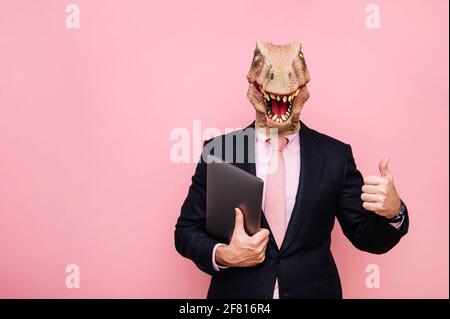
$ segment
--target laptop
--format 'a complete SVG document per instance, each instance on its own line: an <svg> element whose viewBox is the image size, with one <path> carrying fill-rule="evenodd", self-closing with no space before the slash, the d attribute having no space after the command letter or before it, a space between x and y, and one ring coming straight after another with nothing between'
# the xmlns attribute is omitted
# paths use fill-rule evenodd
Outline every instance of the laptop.
<svg viewBox="0 0 450 319"><path fill-rule="evenodd" d="M214 156L209 155L207 159L207 182L206 205L206 223L207 233L211 236L220 241L227 244L230 242L234 228L235 220L235 207L240 208L243 213L245 230L250 237L260 230L261 215L262 211L263 181L259 178L241 169Z"/></svg>

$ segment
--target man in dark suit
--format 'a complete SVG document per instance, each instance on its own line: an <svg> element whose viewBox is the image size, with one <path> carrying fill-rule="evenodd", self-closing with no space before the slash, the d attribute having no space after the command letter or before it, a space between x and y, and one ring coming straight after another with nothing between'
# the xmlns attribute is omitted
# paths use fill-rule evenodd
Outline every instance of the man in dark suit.
<svg viewBox="0 0 450 319"><path fill-rule="evenodd" d="M395 246L408 229L408 215L406 207L398 196L386 158L380 162L380 176L367 176L363 178L357 169L350 146L337 140L308 128L300 119L300 112L309 95L306 85L309 77L300 44L294 43L280 46L258 41L248 79L250 84L248 96L256 111L256 121L247 128L207 141L176 225L175 236L175 245L180 254L194 261L199 268L212 276L208 298L342 298L342 291L338 273L330 248L332 228L336 217L346 236L357 249L376 254L385 253ZM207 234L205 213L206 199L206 164L204 160L210 152L227 160L238 167L263 179L264 185L263 212L261 222L262 229L251 237L246 234L242 212L236 209L235 229L230 243L221 243ZM276 131L276 136L271 134L272 130Z"/></svg>

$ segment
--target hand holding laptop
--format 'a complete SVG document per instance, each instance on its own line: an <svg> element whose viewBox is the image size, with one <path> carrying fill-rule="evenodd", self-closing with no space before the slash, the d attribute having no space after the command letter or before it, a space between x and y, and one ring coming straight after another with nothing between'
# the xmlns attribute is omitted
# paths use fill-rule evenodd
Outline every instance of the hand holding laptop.
<svg viewBox="0 0 450 319"><path fill-rule="evenodd" d="M218 246L215 256L216 263L221 266L230 267L249 267L254 266L264 261L266 248L269 240L269 231L262 228L252 236L248 236L244 227L244 216L242 212L239 208L236 208L235 225L231 240L228 245Z"/></svg>

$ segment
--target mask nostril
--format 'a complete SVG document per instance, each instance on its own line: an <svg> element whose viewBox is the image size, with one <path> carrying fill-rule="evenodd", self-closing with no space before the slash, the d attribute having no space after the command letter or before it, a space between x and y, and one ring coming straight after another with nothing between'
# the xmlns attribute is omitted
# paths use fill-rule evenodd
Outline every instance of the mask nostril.
<svg viewBox="0 0 450 319"><path fill-rule="evenodd" d="M292 72L288 72L288 78L291 79L292 77Z"/></svg>
<svg viewBox="0 0 450 319"><path fill-rule="evenodd" d="M270 74L270 80L273 80L274 78L274 74L272 71Z"/></svg>

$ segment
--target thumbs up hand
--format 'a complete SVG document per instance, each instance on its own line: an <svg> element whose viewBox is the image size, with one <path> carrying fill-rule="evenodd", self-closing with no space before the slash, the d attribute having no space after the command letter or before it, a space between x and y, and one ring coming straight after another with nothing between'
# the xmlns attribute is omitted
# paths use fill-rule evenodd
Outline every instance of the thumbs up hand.
<svg viewBox="0 0 450 319"><path fill-rule="evenodd" d="M379 215L388 218L392 218L396 216L401 206L401 201L394 184L393 177L388 167L389 157L385 157L380 163L379 166L380 176L366 176L364 179L364 185L362 188L362 192L361 198L363 201L363 207L367 210L374 212Z"/></svg>

